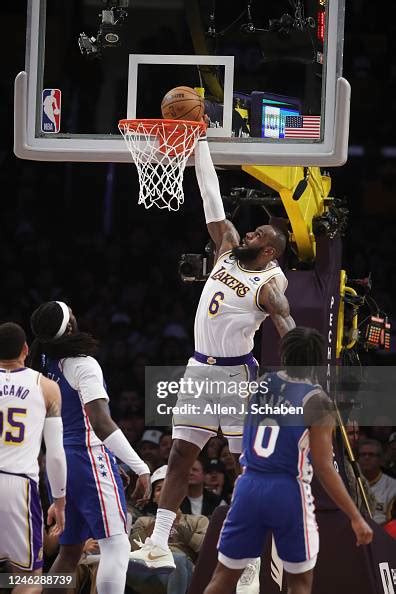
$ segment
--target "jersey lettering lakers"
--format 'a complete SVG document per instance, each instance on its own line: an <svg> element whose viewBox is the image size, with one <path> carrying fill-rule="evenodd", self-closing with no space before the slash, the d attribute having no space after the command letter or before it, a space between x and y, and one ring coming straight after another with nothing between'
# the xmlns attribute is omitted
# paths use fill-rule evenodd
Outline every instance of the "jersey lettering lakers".
<svg viewBox="0 0 396 594"><path fill-rule="evenodd" d="M270 262L264 270L249 270L243 267L230 252L226 252L219 259L215 265L203 289L195 319L195 347L196 351L210 356L231 357L244 355L252 351L254 335L263 321L268 315L259 304L259 296L262 286L274 278L278 288L283 294L287 286L287 279L276 261Z"/></svg>
<svg viewBox="0 0 396 594"><path fill-rule="evenodd" d="M38 464L38 457L41 445L43 429L46 416L46 407L40 384L40 373L28 368L22 368L13 370L0 369L0 471L24 475L38 482L39 469Z"/></svg>

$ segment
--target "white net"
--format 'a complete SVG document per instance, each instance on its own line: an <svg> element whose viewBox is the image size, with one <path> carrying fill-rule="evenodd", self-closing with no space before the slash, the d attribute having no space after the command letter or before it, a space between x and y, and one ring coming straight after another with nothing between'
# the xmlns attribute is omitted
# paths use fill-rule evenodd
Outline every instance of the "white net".
<svg viewBox="0 0 396 594"><path fill-rule="evenodd" d="M125 140L138 172L140 189L138 203L148 208L154 205L162 209L177 211L184 202L183 181L183 176L186 163L194 148L199 137L205 134L206 128L204 122L197 122L161 120L120 120L119 129Z"/></svg>

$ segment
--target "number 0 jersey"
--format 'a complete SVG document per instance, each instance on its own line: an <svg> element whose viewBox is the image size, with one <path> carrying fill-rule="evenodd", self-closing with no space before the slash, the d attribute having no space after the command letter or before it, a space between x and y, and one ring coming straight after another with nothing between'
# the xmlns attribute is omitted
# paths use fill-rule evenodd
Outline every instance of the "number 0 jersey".
<svg viewBox="0 0 396 594"><path fill-rule="evenodd" d="M276 261L270 262L264 270L257 270L253 271L245 269L230 252L226 252L217 261L203 289L195 318L195 350L206 355L222 357L231 357L244 355L252 351L253 347L254 336L261 323L268 315L260 306L258 300L261 287L272 279L276 281L279 290L283 293L287 286L287 279Z"/></svg>
<svg viewBox="0 0 396 594"><path fill-rule="evenodd" d="M284 371L266 374L258 382L265 382L265 386L252 396L249 405L249 412L244 428L241 464L249 470L273 474L281 473L291 475L306 482L311 482L312 472L309 456L309 431L304 422L304 416L301 411L310 398L321 393L321 387L303 380L290 379ZM294 407L296 414L278 414L282 404L284 413Z"/></svg>
<svg viewBox="0 0 396 594"><path fill-rule="evenodd" d="M46 407L40 384L40 373L28 368L23 368L12 370L0 369L0 471L24 475L38 482L38 457L41 445L43 429L46 416Z"/></svg>

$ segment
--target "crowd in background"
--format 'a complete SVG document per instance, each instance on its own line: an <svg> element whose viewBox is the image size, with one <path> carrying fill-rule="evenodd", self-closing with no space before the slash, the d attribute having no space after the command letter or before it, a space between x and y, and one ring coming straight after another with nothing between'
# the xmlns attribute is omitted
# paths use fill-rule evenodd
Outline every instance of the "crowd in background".
<svg viewBox="0 0 396 594"><path fill-rule="evenodd" d="M82 329L90 332L100 340L99 360L103 368L110 397L112 414L129 440L154 471L167 464L171 443L169 428L146 428L144 418L144 391L145 367L149 365L184 365L193 351L193 322L202 284L183 284L178 275L178 261L183 252L202 252L207 238L199 194L192 172L186 174L186 203L180 213L148 212L137 206L137 179L132 167L125 165L32 163L17 160L12 153L12 90L5 77L0 82L2 97L0 148L0 185L2 189L0 244L1 293L0 320L19 322L29 333L29 316L42 301L61 299L71 304ZM393 321L396 295L396 266L394 239L396 212L396 159L381 156L379 147L394 144L393 95L396 78L396 63L390 53L388 33L394 19L381 21L388 31L381 34L370 4L356 0L348 6L350 26L346 34L344 71L353 88L350 144L364 146L364 157L351 157L346 167L331 171L333 183L332 195L346 198L351 220L344 241L344 262L350 278L360 278L372 273L374 299ZM230 499L235 478L235 465L225 440L220 437L211 440L191 473L188 496L181 507L181 514L210 516L215 506ZM356 443L356 454L369 483L383 471L390 477L396 478L396 434L391 422L376 428L360 428L361 446ZM15 45L16 61L6 64L11 78L23 67L23 37ZM394 335L389 354L373 355L371 361L377 364L393 364L396 356ZM146 510L131 510L134 522L139 515L153 516L156 504L154 499ZM107 186L109 172L113 174L113 186ZM10 9L14 20L23 17ZM51 541L47 538L47 552L51 550ZM379 106L386 104L386 117Z"/></svg>
<svg viewBox="0 0 396 594"><path fill-rule="evenodd" d="M234 457L230 452L226 440L220 437L212 437L192 467L189 478L187 495L181 504L171 531L169 542L177 568L168 576L161 575L161 571L146 570L143 566L130 561L127 574L127 594L184 594L187 590L210 519L215 509L220 505L229 505L236 477L236 469ZM132 550L136 550L145 539L151 536L161 489L166 475L167 464L171 446L171 434L165 430L146 429L137 445L140 454L152 470L151 480L152 490L150 501L138 504L133 497L136 476L124 465L119 466L124 485L127 507L127 528ZM77 572L76 591L84 594L96 592L96 578L100 551L97 541L91 538L86 541ZM50 568L58 552L58 537L54 536L53 527L46 526L44 536L44 572ZM45 515L49 505L47 488L44 477L45 467L43 456L41 462L42 473L40 483L42 501Z"/></svg>

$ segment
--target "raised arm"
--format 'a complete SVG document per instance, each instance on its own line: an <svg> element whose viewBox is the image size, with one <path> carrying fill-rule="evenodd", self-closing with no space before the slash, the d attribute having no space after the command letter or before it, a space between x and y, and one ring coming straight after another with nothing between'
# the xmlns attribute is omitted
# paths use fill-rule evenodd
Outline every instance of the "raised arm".
<svg viewBox="0 0 396 594"><path fill-rule="evenodd" d="M195 151L195 166L197 179L201 194L208 231L216 247L216 259L223 253L240 244L240 236L232 223L226 219L218 179L211 156L208 143L206 139L202 139L197 144Z"/></svg>
<svg viewBox="0 0 396 594"><path fill-rule="evenodd" d="M281 337L294 328L296 325L290 314L290 309L288 301L284 294L277 286L275 279L271 279L269 282L263 285L260 292L259 301L260 306L269 314L278 332Z"/></svg>
<svg viewBox="0 0 396 594"><path fill-rule="evenodd" d="M240 245L240 237L238 232L230 220L225 219L224 221L208 223L207 226L209 233L216 246L216 252L215 259L217 259L224 253L231 250L234 247Z"/></svg>

